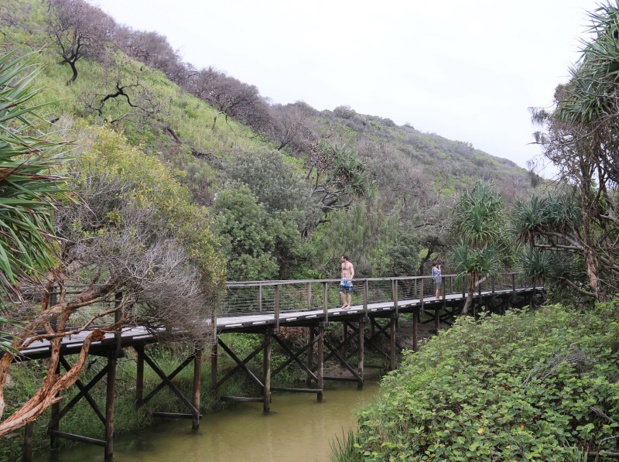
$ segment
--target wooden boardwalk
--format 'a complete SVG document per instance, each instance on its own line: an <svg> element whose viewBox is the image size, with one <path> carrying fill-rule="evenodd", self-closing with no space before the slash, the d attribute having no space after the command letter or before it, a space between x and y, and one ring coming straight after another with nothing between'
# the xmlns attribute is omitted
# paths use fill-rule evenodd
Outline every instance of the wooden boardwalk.
<svg viewBox="0 0 619 462"><path fill-rule="evenodd" d="M465 297L461 285L454 276L444 276L445 293L438 301L433 295L433 285L429 277L412 277L356 279L352 307L345 309L337 306L339 280L276 281L230 282L222 313L204 321L214 335L209 357L211 370L210 393L225 400L262 402L264 413L270 413L273 391L316 393L318 401L322 401L325 380L343 380L355 382L359 388L363 387L366 350L375 352L384 359L387 369L395 369L400 349L395 333L401 313L412 319L413 350L418 348L417 327L422 322L433 322L436 332L442 324L451 324L464 305ZM91 344L89 354L107 358L107 365L88 383L76 382L80 392L61 409L59 402L53 406L48 431L54 451L59 437L104 447L106 461L113 457L114 405L117 359L123 356L126 349L134 349L137 365L135 406L143 406L162 389L167 388L177 395L188 412L180 413L154 413L159 417L192 419L192 428L199 428L200 412L201 369L204 351L196 350L171 373L162 371L146 350L147 345L158 343L158 332L139 326L126 326L120 332L106 333L104 338ZM478 310L500 313L511 307L539 303L543 289L518 280L517 275L509 273L498 280L489 279L476 293L472 315L476 317ZM105 427L102 439L60 432L60 421L82 398L86 399ZM260 345L245 358L241 358L225 343L223 334L259 333L264 337ZM260 393L256 396L222 396L218 393L223 384L238 373L245 374ZM279 388L271 386L273 378L286 367L299 367L307 378L305 387ZM67 358L80 352L85 338L90 332L85 331L62 339L61 363L66 369L71 368ZM188 365L193 365L194 380L192 397L187 397L174 385L173 378ZM21 352L21 360L37 360L51 356L48 340L38 340ZM287 327L304 328L306 344L295 351L280 334ZM144 366L149 365L161 379L161 383L146 396L144 388ZM89 391L105 378L106 391L106 410L100 410ZM324 374L325 363L338 362L348 376L329 377ZM219 357L226 353L237 366L223 373L218 370ZM272 368L272 348L275 344L287 360L276 369ZM341 325L341 338L335 339L326 335L325 328L334 323ZM262 355L262 370L258 373L247 365ZM25 443L23 461L30 460L31 448Z"/></svg>
<svg viewBox="0 0 619 462"><path fill-rule="evenodd" d="M369 317L388 317L396 313L411 313L418 307L433 311L443 309L444 305L451 306L455 303L460 304L465 300L462 294L449 294L439 301L432 297L403 300L398 301L395 307L393 301L368 303L366 308L363 304L352 305L347 309L336 307L325 310L304 310L281 312L278 316L273 312L266 312L255 314L234 314L222 315L216 318L217 333L244 333L261 332L268 327L302 326L322 322L336 322L357 318L361 315ZM126 348L158 342L157 333L140 326L135 327L127 326L121 330L120 335L108 332L103 340L91 342L90 352L95 354L106 351L120 340L122 348ZM42 359L50 356L50 346L48 340L38 340L22 351L21 355L23 360ZM62 342L62 352L67 355L78 353L85 339L92 331L85 331L64 338ZM481 292L476 298L500 297L513 294L527 295L542 288L537 289L525 288ZM204 320L207 325L212 325L212 320Z"/></svg>

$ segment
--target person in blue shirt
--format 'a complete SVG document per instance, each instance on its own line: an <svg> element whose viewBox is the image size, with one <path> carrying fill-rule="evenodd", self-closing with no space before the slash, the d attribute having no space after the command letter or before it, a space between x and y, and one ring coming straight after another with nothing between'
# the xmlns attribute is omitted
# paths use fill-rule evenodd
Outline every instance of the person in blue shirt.
<svg viewBox="0 0 619 462"><path fill-rule="evenodd" d="M343 309L347 309L350 308L352 296L353 287L352 280L354 276L354 268L353 264L349 261L347 255L341 255L341 280L339 288L340 297Z"/></svg>

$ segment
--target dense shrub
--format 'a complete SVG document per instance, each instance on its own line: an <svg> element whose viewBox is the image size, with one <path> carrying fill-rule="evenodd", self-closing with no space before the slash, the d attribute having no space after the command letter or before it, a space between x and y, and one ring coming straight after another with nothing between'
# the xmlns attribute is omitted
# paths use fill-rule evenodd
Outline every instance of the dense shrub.
<svg viewBox="0 0 619 462"><path fill-rule="evenodd" d="M532 461L555 461L586 460L586 452L619 453L619 310L616 303L599 306L592 312L575 312L560 305L548 307L536 312L514 312L476 322L469 318L461 318L455 327L436 337L419 352L407 354L402 366L383 380L381 398L359 416L360 429L355 438L355 460L367 460Z"/></svg>

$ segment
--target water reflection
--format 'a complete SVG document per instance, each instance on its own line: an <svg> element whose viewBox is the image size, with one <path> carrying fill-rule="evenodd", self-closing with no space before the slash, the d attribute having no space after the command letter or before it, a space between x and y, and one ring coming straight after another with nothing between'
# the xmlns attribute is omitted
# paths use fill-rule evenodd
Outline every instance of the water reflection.
<svg viewBox="0 0 619 462"><path fill-rule="evenodd" d="M262 415L262 403L240 403L227 410L204 416L198 432L191 432L191 421L184 420L164 422L146 430L120 436L115 442L114 462L166 462L170 461L195 462L265 462L284 462L293 461L304 462L329 461L330 443L336 436L340 437L355 425L355 413L374 397L378 390L378 383L366 382L364 390L358 391L355 385L337 384L335 388L325 391L323 403L317 403L315 395L301 394L274 394L271 408L273 412L268 416ZM103 461L103 448L81 445L73 449L61 452L57 462ZM46 462L50 460L49 456L34 459L39 462Z"/></svg>

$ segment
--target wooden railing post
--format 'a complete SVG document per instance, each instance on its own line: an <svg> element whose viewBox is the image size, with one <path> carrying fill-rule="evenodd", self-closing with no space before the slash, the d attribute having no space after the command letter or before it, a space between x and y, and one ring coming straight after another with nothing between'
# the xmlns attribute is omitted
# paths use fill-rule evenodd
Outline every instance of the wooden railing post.
<svg viewBox="0 0 619 462"><path fill-rule="evenodd" d="M323 282L323 311L325 319L325 322L328 322L328 282L324 281L326 282Z"/></svg>
<svg viewBox="0 0 619 462"><path fill-rule="evenodd" d="M280 320L280 284L277 284L275 287L274 301L275 323L275 332L279 334Z"/></svg>
<svg viewBox="0 0 619 462"><path fill-rule="evenodd" d="M310 281L308 284L307 298L308 300L308 309L311 310L312 308L312 284Z"/></svg>
<svg viewBox="0 0 619 462"><path fill-rule="evenodd" d="M392 279L392 297L394 309L396 314L398 313L398 288L397 279Z"/></svg>
<svg viewBox="0 0 619 462"><path fill-rule="evenodd" d="M421 305L421 309L423 312L424 306L424 285L424 281L423 277L420 281L419 288L419 293Z"/></svg>
<svg viewBox="0 0 619 462"><path fill-rule="evenodd" d="M447 308L446 307L446 277L444 276L442 276L442 289L443 287L442 294L442 303L443 309Z"/></svg>
<svg viewBox="0 0 619 462"><path fill-rule="evenodd" d="M365 278L363 285L363 305L364 317L367 318L368 306L368 299L369 285L369 281Z"/></svg>
<svg viewBox="0 0 619 462"><path fill-rule="evenodd" d="M512 282L512 290L515 295L516 290L516 286L515 273L513 273L511 274Z"/></svg>
<svg viewBox="0 0 619 462"><path fill-rule="evenodd" d="M259 312L262 312L263 310L263 292L261 283L258 287L258 304Z"/></svg>

